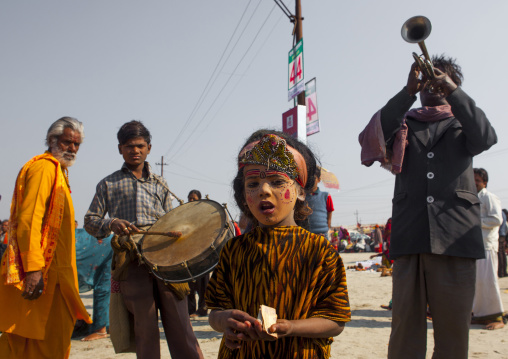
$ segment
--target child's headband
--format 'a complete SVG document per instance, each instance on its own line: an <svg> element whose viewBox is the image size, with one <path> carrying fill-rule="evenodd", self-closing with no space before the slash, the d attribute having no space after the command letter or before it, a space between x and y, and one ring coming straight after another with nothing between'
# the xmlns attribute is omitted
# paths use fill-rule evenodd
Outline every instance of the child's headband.
<svg viewBox="0 0 508 359"><path fill-rule="evenodd" d="M248 164L264 165L269 169L274 169L278 171L286 173L289 177L295 180L304 188L307 181L307 170L306 163L302 155L295 149L287 144L285 140L273 134L267 134L259 140L248 144L240 151L238 163L239 169Z"/></svg>

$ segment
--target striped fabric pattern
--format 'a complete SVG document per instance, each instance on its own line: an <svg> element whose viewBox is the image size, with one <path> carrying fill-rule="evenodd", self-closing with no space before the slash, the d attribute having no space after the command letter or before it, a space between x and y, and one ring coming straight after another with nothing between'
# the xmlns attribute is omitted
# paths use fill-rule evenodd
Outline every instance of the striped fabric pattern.
<svg viewBox="0 0 508 359"><path fill-rule="evenodd" d="M220 260L212 275L205 297L208 308L215 309L239 309L256 318L261 304L275 308L279 319L293 320L311 318L323 318L338 322L349 322L351 317L345 271L342 260L327 240L300 227L295 226L266 229L258 227L243 235L230 240L221 251ZM242 342L241 349L233 351L225 346L223 339L219 352L219 358L329 358L332 338L315 338L287 337L272 341Z"/></svg>

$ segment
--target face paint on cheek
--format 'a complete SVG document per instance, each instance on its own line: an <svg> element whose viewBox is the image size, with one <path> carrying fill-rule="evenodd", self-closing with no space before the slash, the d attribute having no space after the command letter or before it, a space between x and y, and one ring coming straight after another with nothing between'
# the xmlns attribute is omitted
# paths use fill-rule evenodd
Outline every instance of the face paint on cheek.
<svg viewBox="0 0 508 359"><path fill-rule="evenodd" d="M246 190L245 193L246 201L249 203L253 203L254 201L254 191L250 190Z"/></svg>
<svg viewBox="0 0 508 359"><path fill-rule="evenodd" d="M281 203L286 204L287 204L291 203L294 197L294 195L292 189L290 185L287 185L282 188L280 196L281 200Z"/></svg>

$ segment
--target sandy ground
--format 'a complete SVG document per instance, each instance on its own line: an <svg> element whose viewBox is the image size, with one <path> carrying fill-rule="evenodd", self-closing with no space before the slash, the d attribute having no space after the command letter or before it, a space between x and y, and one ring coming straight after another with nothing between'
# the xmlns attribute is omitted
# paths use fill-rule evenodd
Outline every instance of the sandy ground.
<svg viewBox="0 0 508 359"><path fill-rule="evenodd" d="M332 345L332 358L351 358L366 359L386 357L391 323L391 312L380 308L380 304L387 304L391 297L392 282L390 277L380 277L380 273L347 270L347 276L352 314L352 321L346 324L345 329L341 335L337 337ZM494 331L488 331L477 325L473 325L470 331L470 337L469 358L508 358L508 326L502 329ZM112 358L124 359L135 358L135 354L115 354L111 343L108 338L89 342L82 342L78 340L73 340L70 358L76 359L93 358L101 359ZM221 334L214 331L208 324L207 318L201 318L191 321L202 350L206 359L216 358L221 338ZM346 267L367 259L371 253L346 253L341 255ZM503 278L499 280L504 307L508 311L508 278ZM432 323L428 321L428 348L430 348L427 358L431 358L433 343L433 332ZM161 358L170 358L163 331L161 330ZM92 296L89 292L81 296L88 309L92 312Z"/></svg>

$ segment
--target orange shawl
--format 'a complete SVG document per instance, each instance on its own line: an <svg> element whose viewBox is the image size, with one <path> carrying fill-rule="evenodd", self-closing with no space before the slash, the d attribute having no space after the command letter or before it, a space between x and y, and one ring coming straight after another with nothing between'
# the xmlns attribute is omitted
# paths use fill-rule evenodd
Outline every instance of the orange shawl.
<svg viewBox="0 0 508 359"><path fill-rule="evenodd" d="M2 263L1 274L5 276L5 284L9 285L13 285L22 290L26 276L20 254L17 235L19 209L20 210L23 200L26 183L26 175L30 167L35 161L42 160L51 160L55 165L55 180L53 187L48 209L43 220L41 239L41 247L44 253L45 265L43 272L44 288L46 288L50 265L52 261L64 213L66 180L62 171L60 163L48 151L43 154L36 156L26 163L20 171L17 178L11 204L10 222L8 236L8 246L5 254L2 259Z"/></svg>

